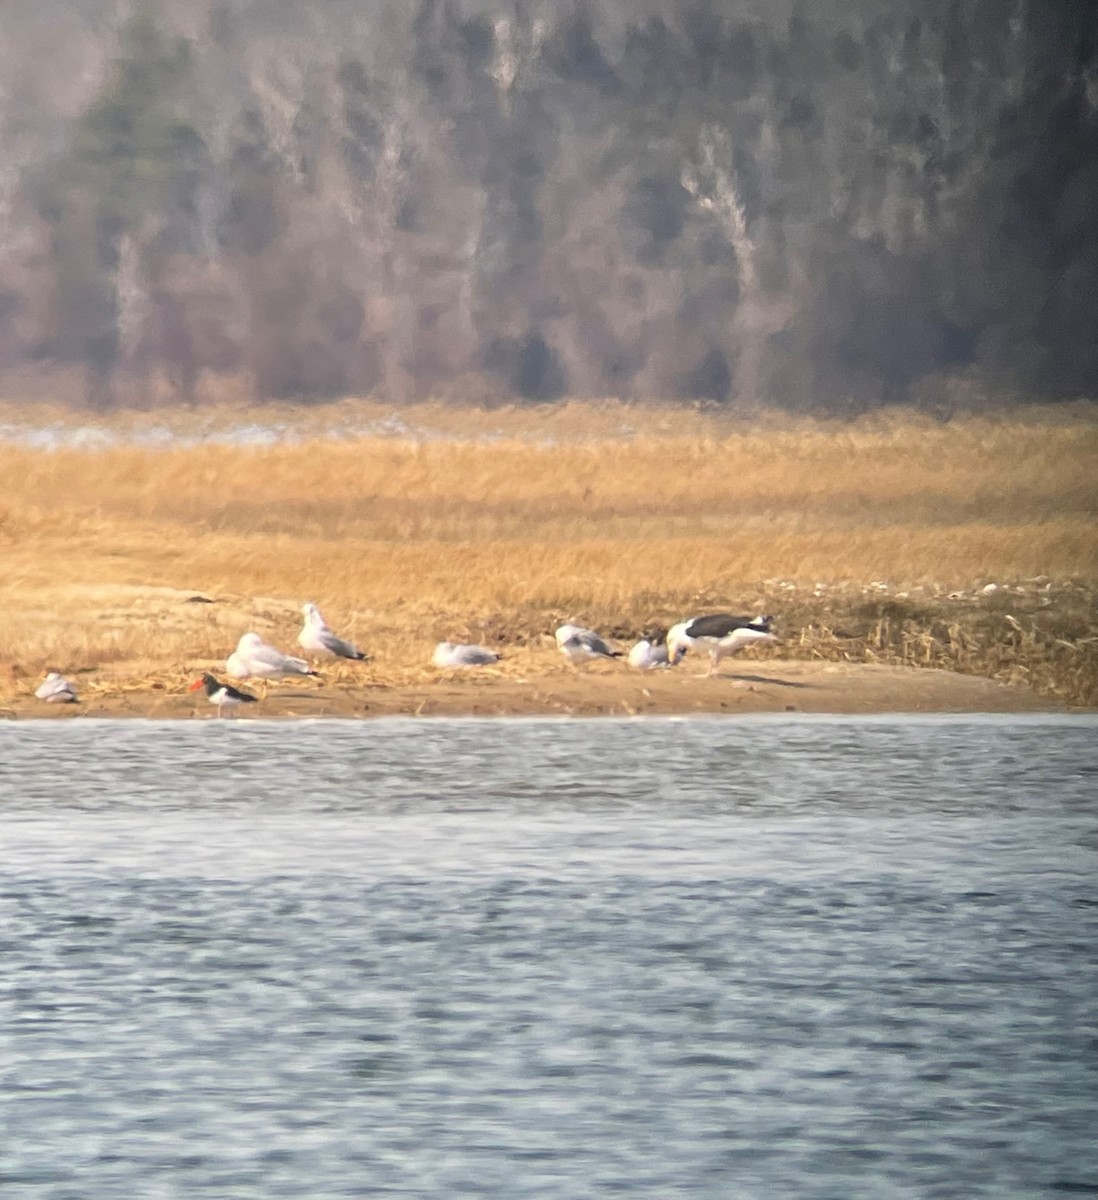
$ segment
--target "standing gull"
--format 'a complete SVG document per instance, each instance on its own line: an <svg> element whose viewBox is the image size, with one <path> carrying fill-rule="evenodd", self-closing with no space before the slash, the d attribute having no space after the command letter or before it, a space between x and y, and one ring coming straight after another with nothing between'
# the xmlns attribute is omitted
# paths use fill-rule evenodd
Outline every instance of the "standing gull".
<svg viewBox="0 0 1098 1200"><path fill-rule="evenodd" d="M593 631L571 624L565 624L555 630L555 638L558 648L575 667L580 662L600 658L622 658L622 652L611 648L606 641Z"/></svg>
<svg viewBox="0 0 1098 1200"><path fill-rule="evenodd" d="M709 651L710 661L707 676L715 673L722 657L738 652L749 645L780 640L769 630L773 617L769 615L761 615L752 618L727 614L715 614L699 617L673 626L667 636L669 662L673 665L679 661L688 648Z"/></svg>
<svg viewBox="0 0 1098 1200"><path fill-rule="evenodd" d="M192 693L203 687L210 703L217 706L217 714L219 718L223 716L223 708L227 706L231 709L238 707L242 704L257 702L257 697L247 692L242 691L228 684L220 683L211 673L205 673L187 689Z"/></svg>
<svg viewBox="0 0 1098 1200"><path fill-rule="evenodd" d="M226 661L226 672L235 679L257 678L267 680L290 676L314 676L318 673L313 671L304 660L284 654L273 646L265 642L257 633L249 632L241 637L235 650Z"/></svg>
<svg viewBox="0 0 1098 1200"><path fill-rule="evenodd" d="M307 653L328 657L341 658L358 661L367 661L367 655L361 652L351 643L340 638L328 627L315 603L309 602L303 605L304 625L298 637L298 643Z"/></svg>
<svg viewBox="0 0 1098 1200"><path fill-rule="evenodd" d="M436 647L432 657L432 664L441 669L478 667L493 664L499 660L499 654L479 645L467 644L457 644L450 642L440 642Z"/></svg>
<svg viewBox="0 0 1098 1200"><path fill-rule="evenodd" d="M36 698L51 703L76 703L78 698L74 685L58 672L51 671L47 674L45 679L35 692Z"/></svg>

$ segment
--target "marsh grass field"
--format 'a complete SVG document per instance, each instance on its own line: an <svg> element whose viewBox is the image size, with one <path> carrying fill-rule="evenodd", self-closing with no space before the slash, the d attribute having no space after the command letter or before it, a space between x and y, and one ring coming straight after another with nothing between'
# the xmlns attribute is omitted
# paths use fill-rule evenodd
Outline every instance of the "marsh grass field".
<svg viewBox="0 0 1098 1200"><path fill-rule="evenodd" d="M425 405L396 411L362 401L319 408L120 415L91 423L61 412L0 409L0 703L26 696L47 667L75 674L86 695L181 694L197 668L221 664L241 633L254 628L286 649L294 647L303 600L316 600L333 626L372 654L369 665L329 668L324 684L348 691L430 687L440 679L428 660L438 639L481 641L504 651L499 667L466 685L481 694L496 681L534 685L566 670L552 645L551 630L566 619L597 628L623 645L697 612L774 612L783 642L758 654L768 660L941 668L1019 685L1060 703L1091 707L1098 703L1098 405L1077 405L939 422L910 413L836 423L613 404L482 410Z"/></svg>

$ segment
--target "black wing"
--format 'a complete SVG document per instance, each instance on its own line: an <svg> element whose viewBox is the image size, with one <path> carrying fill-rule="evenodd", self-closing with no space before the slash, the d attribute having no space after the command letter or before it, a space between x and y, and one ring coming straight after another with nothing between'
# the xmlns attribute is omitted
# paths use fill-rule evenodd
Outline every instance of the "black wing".
<svg viewBox="0 0 1098 1200"><path fill-rule="evenodd" d="M768 632L769 619L763 624L759 624L755 618L725 614L716 614L697 618L688 625L684 633L691 638L723 638L738 629L747 628Z"/></svg>

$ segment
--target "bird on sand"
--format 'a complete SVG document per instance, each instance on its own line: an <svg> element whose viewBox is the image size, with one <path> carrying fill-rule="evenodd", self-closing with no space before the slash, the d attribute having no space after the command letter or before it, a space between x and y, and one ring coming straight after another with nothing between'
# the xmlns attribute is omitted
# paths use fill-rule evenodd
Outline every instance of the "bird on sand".
<svg viewBox="0 0 1098 1200"><path fill-rule="evenodd" d="M499 654L484 647L472 644L460 644L444 641L437 645L432 657L433 666L443 669L480 667L492 664L501 659Z"/></svg>
<svg viewBox="0 0 1098 1200"><path fill-rule="evenodd" d="M250 693L238 689L228 684L219 682L212 674L206 672L187 689L192 693L203 687L210 703L217 706L217 714L219 718L223 716L223 710L226 706L231 710L243 704L257 702L258 698Z"/></svg>
<svg viewBox="0 0 1098 1200"><path fill-rule="evenodd" d="M367 661L368 656L358 650L355 645L338 637L328 626L315 603L307 602L302 607L304 618L304 625L298 637L298 643L307 653L330 658L340 658L357 661Z"/></svg>
<svg viewBox="0 0 1098 1200"><path fill-rule="evenodd" d="M226 672L234 679L258 678L265 681L290 676L316 676L317 672L311 669L305 660L287 655L264 641L256 632L248 632L241 637L235 650L226 661Z"/></svg>
<svg viewBox="0 0 1098 1200"><path fill-rule="evenodd" d="M76 703L78 698L74 685L58 672L52 671L46 675L44 680L35 692L35 697L49 703Z"/></svg>
<svg viewBox="0 0 1098 1200"><path fill-rule="evenodd" d="M673 665L670 661L670 652L665 642L645 638L637 642L631 649L627 657L627 663L636 669L645 671L657 669L663 669Z"/></svg>
<svg viewBox="0 0 1098 1200"><path fill-rule="evenodd" d="M571 624L564 624L556 629L554 636L559 649L578 670L578 663L600 658L612 659L622 657L622 652L614 649L599 635L591 630Z"/></svg>
<svg viewBox="0 0 1098 1200"><path fill-rule="evenodd" d="M695 618L675 625L668 632L666 641L669 653L669 662L673 665L679 661L687 649L708 650L710 661L706 676L715 674L721 658L734 654L750 645L780 640L769 630L774 617L767 614L754 617L736 616L729 614L714 614Z"/></svg>

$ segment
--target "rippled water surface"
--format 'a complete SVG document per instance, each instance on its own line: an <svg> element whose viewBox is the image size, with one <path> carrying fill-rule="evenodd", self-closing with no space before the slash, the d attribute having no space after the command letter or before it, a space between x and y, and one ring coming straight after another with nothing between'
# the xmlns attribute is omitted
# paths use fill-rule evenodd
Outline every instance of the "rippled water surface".
<svg viewBox="0 0 1098 1200"><path fill-rule="evenodd" d="M172 1197L683 1197L1045 1197L1098 1192L1098 725L1093 718L780 718L758 720L251 722L65 721L0 725L0 1196L75 1200Z"/></svg>

